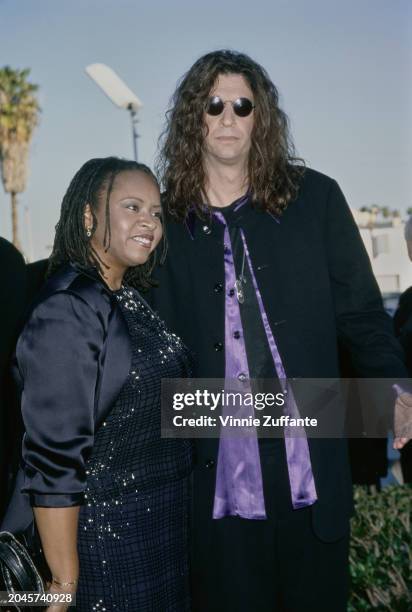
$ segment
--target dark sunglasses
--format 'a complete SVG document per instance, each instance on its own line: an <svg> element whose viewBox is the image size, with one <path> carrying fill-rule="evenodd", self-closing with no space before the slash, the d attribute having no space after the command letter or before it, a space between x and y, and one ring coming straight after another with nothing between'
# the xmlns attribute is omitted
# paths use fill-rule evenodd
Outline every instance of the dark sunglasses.
<svg viewBox="0 0 412 612"><path fill-rule="evenodd" d="M218 96L212 96L207 101L205 109L206 113L212 116L216 116L220 115L223 111L226 103L229 102L231 103L233 110L236 115L240 117L248 117L255 107L251 100L242 96L234 101L224 101Z"/></svg>

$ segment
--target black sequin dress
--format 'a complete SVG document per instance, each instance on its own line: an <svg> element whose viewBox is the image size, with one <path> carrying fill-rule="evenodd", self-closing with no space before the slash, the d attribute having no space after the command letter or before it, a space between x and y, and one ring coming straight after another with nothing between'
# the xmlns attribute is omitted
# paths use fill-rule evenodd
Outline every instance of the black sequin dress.
<svg viewBox="0 0 412 612"><path fill-rule="evenodd" d="M160 400L161 378L188 376L189 356L180 339L166 329L163 323L141 299L137 291L127 286L115 294L128 325L132 346L132 360L131 371L110 413L96 434L92 453L87 466L86 506L81 506L79 524L79 547L80 573L76 610L83 612L125 610L133 612L181 612L189 610L187 525L189 497L189 476L191 469L191 443L184 440L160 439Z"/></svg>

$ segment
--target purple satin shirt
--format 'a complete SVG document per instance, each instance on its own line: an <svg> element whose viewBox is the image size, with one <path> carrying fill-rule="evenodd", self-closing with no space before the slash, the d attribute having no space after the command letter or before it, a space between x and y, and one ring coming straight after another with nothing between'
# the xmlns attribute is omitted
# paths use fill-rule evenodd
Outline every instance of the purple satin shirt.
<svg viewBox="0 0 412 612"><path fill-rule="evenodd" d="M256 432L245 438L232 437L224 430L220 438L213 517L217 519L227 516L239 516L243 518L258 520L266 518L259 450ZM222 212L214 212L214 216L225 226L224 235L225 299L225 379L237 379L243 383L245 392L250 391L249 378L249 371L239 306L236 295L231 295L236 279L233 251L227 224ZM288 429L285 427L285 442L292 503L294 509L312 505L317 498L307 439L303 430L292 436L288 436ZM292 417L299 417L299 412L293 394L286 381L287 375L272 332L254 272L244 233L240 230L247 262L255 289L260 313L276 371L286 397L285 413ZM238 201L235 211L249 200L247 194ZM234 332L240 330L240 337L233 344ZM249 407L249 414L244 413L240 416L253 415L253 407Z"/></svg>

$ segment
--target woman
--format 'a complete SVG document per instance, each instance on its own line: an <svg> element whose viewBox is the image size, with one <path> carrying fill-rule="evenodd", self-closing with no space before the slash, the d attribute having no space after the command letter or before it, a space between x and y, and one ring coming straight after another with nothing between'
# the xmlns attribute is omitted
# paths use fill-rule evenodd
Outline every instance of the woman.
<svg viewBox="0 0 412 612"><path fill-rule="evenodd" d="M17 345L17 362L22 388L22 411L26 431L23 444L24 492L29 493L44 552L53 577L50 591L77 592L77 610L90 612L94 610L180 611L189 609L188 597L187 532L188 478L191 468L191 448L189 442L160 438L160 378L188 375L188 356L179 338L169 332L141 297L135 287L147 286L162 231L159 187L152 172L143 164L112 158L90 160L76 173L63 200L50 266L52 275L38 300ZM67 608L51 606L48 610L62 610Z"/></svg>

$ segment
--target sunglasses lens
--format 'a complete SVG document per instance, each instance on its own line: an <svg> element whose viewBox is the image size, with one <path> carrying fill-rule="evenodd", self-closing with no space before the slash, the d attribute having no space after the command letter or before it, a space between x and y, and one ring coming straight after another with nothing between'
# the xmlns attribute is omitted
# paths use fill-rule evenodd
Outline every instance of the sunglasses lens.
<svg viewBox="0 0 412 612"><path fill-rule="evenodd" d="M233 109L236 115L240 117L247 117L252 111L254 107L252 101L247 98L242 98L237 99L236 101L232 102ZM225 104L221 98L217 96L212 96L208 101L206 107L206 113L212 116L217 116L221 114L224 110Z"/></svg>
<svg viewBox="0 0 412 612"><path fill-rule="evenodd" d="M249 115L252 111L254 107L252 101L247 98L239 98L233 103L233 107L235 114L241 117L245 117Z"/></svg>
<svg viewBox="0 0 412 612"><path fill-rule="evenodd" d="M224 108L224 104L220 97L214 96L209 99L206 108L206 113L213 116L217 116L222 113Z"/></svg>

